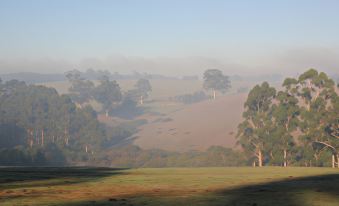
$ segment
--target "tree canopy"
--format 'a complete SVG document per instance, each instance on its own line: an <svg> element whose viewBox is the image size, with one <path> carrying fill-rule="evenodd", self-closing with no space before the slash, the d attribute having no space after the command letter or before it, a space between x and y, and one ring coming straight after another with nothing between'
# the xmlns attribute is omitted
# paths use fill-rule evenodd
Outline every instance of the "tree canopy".
<svg viewBox="0 0 339 206"><path fill-rule="evenodd" d="M150 83L148 79L144 79L142 78L138 80L135 85L135 89L136 93L140 96L140 104L143 104L143 99L148 97L148 93L152 91L152 88Z"/></svg>
<svg viewBox="0 0 339 206"><path fill-rule="evenodd" d="M100 82L100 83L93 91L93 96L95 100L102 104L104 112L105 111L107 111L111 109L113 104L118 102L121 101L122 97L122 95L121 90L119 85L115 80L111 81L107 78L103 78Z"/></svg>
<svg viewBox="0 0 339 206"><path fill-rule="evenodd" d="M213 90L213 96L214 100L216 98L216 94L215 91L219 91L223 93L227 91L231 86L231 84L228 76L225 76L220 70L216 69L210 69L205 71L203 77L204 81L203 88L207 90Z"/></svg>
<svg viewBox="0 0 339 206"><path fill-rule="evenodd" d="M256 85L250 92L244 105L245 109L243 115L245 119L239 126L238 133L238 142L245 150L250 161L261 166L265 164L278 165L286 166L292 164L308 166L318 166L330 164L339 166L339 157L338 152L339 148L338 127L339 118L338 93L335 88L334 81L325 74L314 69L310 69L299 76L298 79L286 78L282 84L283 90L278 92L266 83L260 85Z"/></svg>
<svg viewBox="0 0 339 206"><path fill-rule="evenodd" d="M81 109L76 107L69 97L65 95L59 95L55 89L49 88L43 86L27 85L23 82L13 80L1 85L4 90L4 94L0 96L0 148L6 149L3 151L5 152L12 148L21 152L11 152L14 154L26 154L30 156L25 163L29 162L34 163L35 154L39 156L39 164L50 162L60 164L60 158L71 161L77 159L82 155L89 152L97 152L106 138L106 129L96 118L96 113L89 105ZM49 159L46 154L51 154Z"/></svg>

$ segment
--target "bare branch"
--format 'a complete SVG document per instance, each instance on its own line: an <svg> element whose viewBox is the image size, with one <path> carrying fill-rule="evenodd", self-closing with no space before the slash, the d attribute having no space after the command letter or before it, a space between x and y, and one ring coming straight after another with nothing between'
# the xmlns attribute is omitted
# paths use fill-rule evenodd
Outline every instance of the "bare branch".
<svg viewBox="0 0 339 206"><path fill-rule="evenodd" d="M335 149L332 145L331 145L328 143L320 141L314 141L314 143L318 143L326 146L327 147L331 148L333 152L337 153L336 147Z"/></svg>

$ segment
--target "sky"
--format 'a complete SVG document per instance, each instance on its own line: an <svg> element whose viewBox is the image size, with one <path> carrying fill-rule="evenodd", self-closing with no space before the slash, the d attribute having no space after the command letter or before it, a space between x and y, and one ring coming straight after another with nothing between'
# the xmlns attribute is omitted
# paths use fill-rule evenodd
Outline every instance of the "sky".
<svg viewBox="0 0 339 206"><path fill-rule="evenodd" d="M236 0L232 1L222 0L82 0L0 0L0 73L27 71L47 73L58 73L73 69L85 70L89 68L104 69L126 73L134 71L173 75L199 74L209 68L218 68L229 74L241 73L293 73L302 71L312 67L332 73L339 72L339 0Z"/></svg>

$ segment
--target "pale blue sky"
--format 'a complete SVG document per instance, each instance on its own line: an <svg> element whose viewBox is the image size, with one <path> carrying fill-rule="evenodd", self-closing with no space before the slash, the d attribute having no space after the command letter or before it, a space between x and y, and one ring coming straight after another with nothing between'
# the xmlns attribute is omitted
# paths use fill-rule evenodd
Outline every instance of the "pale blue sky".
<svg viewBox="0 0 339 206"><path fill-rule="evenodd" d="M308 53L318 49L326 51L333 55L339 49L339 0L270 0L265 1L243 0L226 1L218 0L133 0L91 0L0 0L0 60L8 66L16 59L39 62L41 58L61 62L83 62L85 58L103 59L114 56L121 55L125 58L134 57L151 59L156 58L185 58L194 56L215 59L232 64L240 64L245 67L252 65L260 66L264 58L269 64L285 57L289 51L302 51ZM6 70L0 64L0 70ZM332 62L328 64L339 65Z"/></svg>

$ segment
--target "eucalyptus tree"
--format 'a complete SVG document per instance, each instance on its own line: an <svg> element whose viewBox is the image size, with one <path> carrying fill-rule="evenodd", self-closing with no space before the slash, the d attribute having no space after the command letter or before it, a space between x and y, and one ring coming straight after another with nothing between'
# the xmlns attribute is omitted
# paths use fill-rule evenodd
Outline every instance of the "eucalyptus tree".
<svg viewBox="0 0 339 206"><path fill-rule="evenodd" d="M292 157L290 153L294 148L296 144L294 139L293 134L298 128L299 120L298 118L300 113L299 109L298 101L297 97L294 96L296 91L293 89L292 85L294 85L298 82L294 79L289 79L289 78L284 81L283 85L285 89L284 91L279 91L276 97L276 103L273 107L273 114L276 130L276 140L274 144L274 148L282 151L283 155L283 165L285 168L288 164L288 158L290 161Z"/></svg>
<svg viewBox="0 0 339 206"><path fill-rule="evenodd" d="M299 98L300 114L300 121L299 128L302 133L300 140L304 144L303 146L305 151L305 165L312 166L312 160L318 161L320 153L322 152L324 147L328 147L329 140L328 135L325 131L329 116L329 109L336 95L334 81L328 77L325 73L310 69L299 76L297 85L296 86L297 94ZM332 148L333 155L334 154L338 153ZM310 151L308 151L313 149L313 153L310 157ZM320 148L318 144L322 145Z"/></svg>
<svg viewBox="0 0 339 206"><path fill-rule="evenodd" d="M331 136L335 138L339 141L339 96L337 95L335 95L332 101L332 107L331 107L329 112L330 114L328 124L326 130L327 133Z"/></svg>
<svg viewBox="0 0 339 206"><path fill-rule="evenodd" d="M66 73L66 77L71 84L71 86L69 89L70 94L69 94L74 101L79 104L80 107L82 107L84 103L89 101L92 97L92 92L94 88L94 84L93 82L89 80L85 80L85 79L81 77L81 72L76 70L71 71Z"/></svg>
<svg viewBox="0 0 339 206"><path fill-rule="evenodd" d="M335 167L335 163L339 169L339 97L337 93L334 93L332 99L331 98L331 103L328 107L327 118L326 117L325 128L324 137L326 137L319 140L318 139L315 143L322 145L322 149L329 149L332 153L332 167Z"/></svg>
<svg viewBox="0 0 339 206"><path fill-rule="evenodd" d="M203 77L204 79L203 88L207 90L212 90L213 92L213 99L216 99L216 91L219 91L223 93L230 89L231 87L231 83L228 76L225 76L220 70L216 69L210 69L205 71Z"/></svg>
<svg viewBox="0 0 339 206"><path fill-rule="evenodd" d="M272 87L266 82L265 82L260 85L256 85L249 93L248 97L244 105L245 109L243 114L244 120L238 127L238 132L237 136L238 140L238 144L240 144L248 155L258 160L252 162L255 166L257 161L259 167L263 166L264 159L265 145L266 143L271 141L271 136L274 130L274 124L272 124L272 102L276 94L276 90Z"/></svg>
<svg viewBox="0 0 339 206"><path fill-rule="evenodd" d="M136 82L135 86L136 94L137 92L140 98L140 101L139 101L141 105L143 104L143 100L148 97L148 93L152 91L152 87L148 79L142 79L144 78L140 79Z"/></svg>
<svg viewBox="0 0 339 206"><path fill-rule="evenodd" d="M62 145L69 146L69 141L71 137L71 132L72 116L77 112L75 104L73 104L70 97L66 95L61 95L59 99L59 106L55 108L59 111L57 118L61 120L59 123L56 123L55 128L57 131L53 139L53 142L60 140L62 140L61 143Z"/></svg>
<svg viewBox="0 0 339 206"><path fill-rule="evenodd" d="M103 110L106 114L107 117L108 115L108 111L112 108L113 104L118 102L122 100L122 95L121 90L119 85L115 80L111 81L110 81L108 77L104 77L100 80L100 84L96 87L94 88L93 92L93 96L98 102L102 104Z"/></svg>

